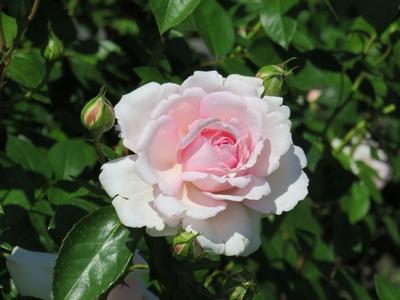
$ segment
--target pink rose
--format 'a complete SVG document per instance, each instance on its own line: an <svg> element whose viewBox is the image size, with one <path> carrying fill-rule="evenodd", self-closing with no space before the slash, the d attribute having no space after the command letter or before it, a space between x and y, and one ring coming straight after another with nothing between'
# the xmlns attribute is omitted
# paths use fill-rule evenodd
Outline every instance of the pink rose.
<svg viewBox="0 0 400 300"><path fill-rule="evenodd" d="M308 178L302 170L306 164L306 158L301 148L293 145L290 131L289 108L283 105L280 97L261 97L264 83L259 78L234 75L224 78L215 71L205 72L196 72L180 85L169 83L161 85L151 82L124 96L115 107L115 114L119 124L124 145L136 154L124 157L103 165L100 180L104 188L113 199L113 204L122 223L129 227L147 227L147 232L152 235L173 235L180 229L200 234L198 238L199 243L206 249L219 254L232 255L248 255L260 246L259 230L260 218L269 213L280 214L291 209L307 195Z"/></svg>

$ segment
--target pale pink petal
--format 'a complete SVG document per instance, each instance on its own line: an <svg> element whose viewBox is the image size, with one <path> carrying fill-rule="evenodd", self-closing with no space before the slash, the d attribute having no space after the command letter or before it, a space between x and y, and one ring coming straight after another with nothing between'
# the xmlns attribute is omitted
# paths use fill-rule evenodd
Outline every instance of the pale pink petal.
<svg viewBox="0 0 400 300"><path fill-rule="evenodd" d="M245 96L249 96L260 97L264 90L263 84L263 80L259 78L255 77L246 76L235 74L233 74L228 76L225 80L224 85L224 89L232 92L239 95Z"/></svg>
<svg viewBox="0 0 400 300"><path fill-rule="evenodd" d="M197 219L206 219L214 216L221 211L225 209L226 203L223 201L211 199L202 193L191 184L185 184L181 197L176 197L166 196L162 194L158 195L154 202L154 206L157 211L169 218L175 218L185 216Z"/></svg>
<svg viewBox="0 0 400 300"><path fill-rule="evenodd" d="M141 178L149 184L154 184L158 183L163 192L168 195L175 195L180 191L182 182L180 178L180 174L181 166L176 164L178 137L176 124L170 116L163 116L156 120L151 120L144 129L138 143L138 152L139 158L136 165L136 169Z"/></svg>
<svg viewBox="0 0 400 300"><path fill-rule="evenodd" d="M285 122L285 119L281 112L275 111L265 116L264 121L264 146L260 155L258 156L257 161L253 168L250 169L250 173L261 177L273 173L279 166L279 161L282 155L286 153L292 143L292 139L290 131L290 125Z"/></svg>
<svg viewBox="0 0 400 300"><path fill-rule="evenodd" d="M245 204L250 207L264 213L270 213L281 214L282 212L291 210L298 202L304 199L308 192L308 177L302 170L306 164L306 158L302 149L296 146L291 146L285 155L281 159L280 167L273 173L267 177L267 179L271 187L271 193L257 201L253 201L245 200Z"/></svg>
<svg viewBox="0 0 400 300"><path fill-rule="evenodd" d="M240 124L241 123L245 124L246 118L247 105L245 100L239 96L231 92L227 91L222 91L209 94L205 97L201 101L199 114L200 118L217 118L223 122L227 123L234 117L238 119Z"/></svg>
<svg viewBox="0 0 400 300"><path fill-rule="evenodd" d="M187 133L190 125L198 119L198 115L200 102L203 97L207 95L207 94L203 89L199 88L188 88L181 93L183 94L174 94L170 95L167 99L162 100L156 107L151 116L152 119L158 119L163 115L167 115L171 117L176 123L179 130L180 136L181 136Z"/></svg>
<svg viewBox="0 0 400 300"><path fill-rule="evenodd" d="M178 92L180 88L178 85L169 83L161 85L155 82L151 82L135 90L128 94L124 95L114 109L116 118L117 118L123 140L124 145L131 150L135 152L137 151L137 143L142 130L148 121L151 113L161 99L165 98L170 94Z"/></svg>
<svg viewBox="0 0 400 300"><path fill-rule="evenodd" d="M195 87L199 87L206 91L207 92L213 92L219 90L222 88L224 79L218 72L214 71L195 71L193 75L187 78L182 84L182 90L189 88Z"/></svg>
<svg viewBox="0 0 400 300"><path fill-rule="evenodd" d="M227 191L223 193L216 193L204 192L204 194L214 199L226 200L233 201L241 201L245 199L252 200L256 201L269 194L271 191L269 184L265 178L258 177L252 176L250 183L246 187L239 189L238 188Z"/></svg>
<svg viewBox="0 0 400 300"><path fill-rule="evenodd" d="M135 164L137 157L132 155L108 162L102 166L102 170L100 174L99 179L103 187L109 196L113 198L113 204L121 221L125 226L132 227L144 227L144 226L161 230L164 228L164 221L153 208L149 205L154 199L152 186L144 182L137 174L135 170Z"/></svg>
<svg viewBox="0 0 400 300"><path fill-rule="evenodd" d="M217 254L222 254L230 256L246 256L255 251L261 244L259 235L260 225L260 214L247 208L243 205L239 203L229 203L225 210L219 213L214 217L206 220L202 220L190 218L183 218L182 225L185 230L190 232L199 233L198 241L203 248Z"/></svg>
<svg viewBox="0 0 400 300"><path fill-rule="evenodd" d="M191 182L202 191L213 192L219 192L234 188L244 188L250 183L252 175L248 175L236 177L231 177L227 176L223 177L205 173L199 172L182 172L182 178L184 181Z"/></svg>

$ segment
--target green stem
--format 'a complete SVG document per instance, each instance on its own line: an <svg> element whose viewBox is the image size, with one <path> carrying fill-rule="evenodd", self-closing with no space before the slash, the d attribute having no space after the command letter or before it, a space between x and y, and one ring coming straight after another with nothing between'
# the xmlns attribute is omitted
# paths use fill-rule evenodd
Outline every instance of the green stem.
<svg viewBox="0 0 400 300"><path fill-rule="evenodd" d="M153 237L146 235L145 236L146 243L149 249L150 254L150 258L149 262L151 275L157 278L161 285L168 299L174 299L173 295L176 290L177 292L179 285L174 264L173 259L170 252L169 246L164 237Z"/></svg>
<svg viewBox="0 0 400 300"><path fill-rule="evenodd" d="M100 137L95 137L94 143L95 147L96 154L97 154L99 161L102 164L104 164L106 161L105 157L101 149Z"/></svg>
<svg viewBox="0 0 400 300"><path fill-rule="evenodd" d="M32 6L30 14L29 14L24 23L22 27L17 29L17 34L13 42L13 44L2 56L0 64L0 98L1 100L2 91L4 84L4 77L5 71L11 59L13 53L17 48L21 42L23 36L27 30L28 27L30 23L33 19L36 14L40 4L40 0L34 0L34 2ZM3 42L4 44L4 40L3 38ZM1 25L0 28L2 27Z"/></svg>
<svg viewBox="0 0 400 300"><path fill-rule="evenodd" d="M333 113L328 120L326 124L321 133L322 136L325 136L328 130L336 118L351 101L354 95L354 94L358 89L362 82L365 78L365 74L361 73L356 79L352 87L351 91L344 101L338 105Z"/></svg>

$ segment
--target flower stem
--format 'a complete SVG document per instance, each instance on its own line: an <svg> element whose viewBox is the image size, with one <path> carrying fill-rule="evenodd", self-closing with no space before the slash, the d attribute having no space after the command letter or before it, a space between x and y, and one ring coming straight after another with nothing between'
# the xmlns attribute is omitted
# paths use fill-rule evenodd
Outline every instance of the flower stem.
<svg viewBox="0 0 400 300"><path fill-rule="evenodd" d="M105 157L101 149L100 137L95 137L94 142L96 154L97 154L99 162L102 164L104 164L106 161Z"/></svg>

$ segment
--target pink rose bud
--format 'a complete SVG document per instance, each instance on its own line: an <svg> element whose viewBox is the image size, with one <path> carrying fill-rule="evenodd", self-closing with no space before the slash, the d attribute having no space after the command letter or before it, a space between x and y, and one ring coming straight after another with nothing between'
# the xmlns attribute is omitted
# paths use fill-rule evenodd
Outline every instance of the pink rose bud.
<svg viewBox="0 0 400 300"><path fill-rule="evenodd" d="M109 130L113 127L115 120L113 108L112 106L105 96L105 88L101 88L99 94L88 102L84 107L81 112L81 121L84 126L91 132L95 135L98 136Z"/></svg>
<svg viewBox="0 0 400 300"><path fill-rule="evenodd" d="M319 97L320 97L322 92L321 89L313 89L311 90L307 93L307 94L306 98L309 103L311 103L317 101Z"/></svg>
<svg viewBox="0 0 400 300"><path fill-rule="evenodd" d="M178 258L189 259L196 259L202 256L203 252L202 248L198 242L197 239L198 234L194 234L190 232L182 232L173 239L173 244L172 242L174 253Z"/></svg>

